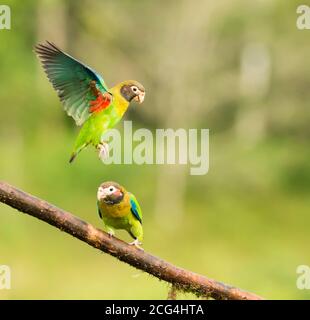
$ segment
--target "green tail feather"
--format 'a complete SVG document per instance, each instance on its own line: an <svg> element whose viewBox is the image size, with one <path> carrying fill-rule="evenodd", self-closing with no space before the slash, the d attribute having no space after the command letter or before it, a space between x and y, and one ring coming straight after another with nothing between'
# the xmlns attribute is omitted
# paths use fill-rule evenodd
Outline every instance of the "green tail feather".
<svg viewBox="0 0 310 320"><path fill-rule="evenodd" d="M77 155L77 153L72 153L72 154L69 160L69 163L72 163L76 157Z"/></svg>
<svg viewBox="0 0 310 320"><path fill-rule="evenodd" d="M71 155L70 160L69 158L69 163L72 163L78 154L86 147L87 147L88 144L83 144L83 145L79 147L79 148L74 151L73 152Z"/></svg>

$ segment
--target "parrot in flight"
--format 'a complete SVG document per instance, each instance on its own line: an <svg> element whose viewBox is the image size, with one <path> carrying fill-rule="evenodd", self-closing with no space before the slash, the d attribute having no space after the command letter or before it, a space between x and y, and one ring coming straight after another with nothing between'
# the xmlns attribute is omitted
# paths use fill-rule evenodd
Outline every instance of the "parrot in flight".
<svg viewBox="0 0 310 320"><path fill-rule="evenodd" d="M129 244L134 245L140 249L143 249L138 245L141 245L143 239L142 216L142 212L139 204L135 196L129 192L126 191L124 187L115 182L109 181L101 184L97 192L97 204L99 217L101 218L110 236L114 236L115 232L115 229L125 229L135 240Z"/></svg>
<svg viewBox="0 0 310 320"><path fill-rule="evenodd" d="M143 102L145 95L145 89L140 83L134 80L128 80L120 83L109 89L103 79L97 72L61 50L54 44L48 41L44 44L39 44L35 46L35 51L40 60L49 80L57 92L67 114L73 118L78 126L83 125L78 134L71 157L69 161L71 163L79 153L81 151L90 144L99 150L99 158L103 161L108 157L109 151L109 147L107 143L102 140L102 135L109 129L113 128L121 119L132 101Z"/></svg>

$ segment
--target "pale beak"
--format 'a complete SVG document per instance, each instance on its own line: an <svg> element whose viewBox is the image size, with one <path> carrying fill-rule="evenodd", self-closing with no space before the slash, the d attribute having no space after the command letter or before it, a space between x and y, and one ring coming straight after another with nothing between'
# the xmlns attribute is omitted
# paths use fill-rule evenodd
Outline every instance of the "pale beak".
<svg viewBox="0 0 310 320"><path fill-rule="evenodd" d="M140 91L139 94L133 99L136 101L140 104L144 101L145 96L145 92L144 91Z"/></svg>
<svg viewBox="0 0 310 320"><path fill-rule="evenodd" d="M117 196L117 197L121 197L122 196L122 192L119 190L118 190L113 194Z"/></svg>
<svg viewBox="0 0 310 320"><path fill-rule="evenodd" d="M142 90L138 96L138 98L140 105L144 100L145 96L145 92L143 91Z"/></svg>

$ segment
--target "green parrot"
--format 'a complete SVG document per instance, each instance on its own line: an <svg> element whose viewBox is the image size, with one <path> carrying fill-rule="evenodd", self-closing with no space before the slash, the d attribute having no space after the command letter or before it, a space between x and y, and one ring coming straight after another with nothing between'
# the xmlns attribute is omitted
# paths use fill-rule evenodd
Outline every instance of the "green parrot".
<svg viewBox="0 0 310 320"><path fill-rule="evenodd" d="M108 144L102 140L102 136L107 130L112 128L120 121L127 109L131 101L143 102L145 95L145 89L140 83L134 80L128 80L120 83L109 89L100 75L92 69L64 52L51 42L44 44L39 44L35 47L35 51L39 58L46 73L48 78L57 92L67 114L73 118L78 126L83 125L76 140L72 154L69 161L71 163L79 153L86 147L91 144L99 150L99 158L103 161L108 157L109 151Z"/></svg>
<svg viewBox="0 0 310 320"><path fill-rule="evenodd" d="M103 221L108 233L112 236L115 234L115 229L125 229L135 240L129 244L139 247L143 239L142 216L142 212L139 204L135 196L129 192L126 191L124 187L115 182L110 181L102 183L98 189L97 196L97 200L98 214Z"/></svg>

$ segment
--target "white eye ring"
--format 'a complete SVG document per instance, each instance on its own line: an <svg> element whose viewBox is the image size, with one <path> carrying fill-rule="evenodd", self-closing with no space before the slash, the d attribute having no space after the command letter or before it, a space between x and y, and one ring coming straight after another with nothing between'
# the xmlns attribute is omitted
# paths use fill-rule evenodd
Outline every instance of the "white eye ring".
<svg viewBox="0 0 310 320"><path fill-rule="evenodd" d="M113 194L116 190L117 189L113 186L109 186L111 187L106 188L106 193L109 195Z"/></svg>
<svg viewBox="0 0 310 320"><path fill-rule="evenodd" d="M131 86L132 91L135 93L136 93L140 90L135 86Z"/></svg>

